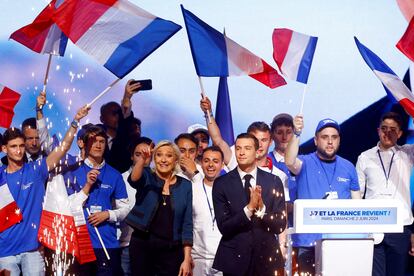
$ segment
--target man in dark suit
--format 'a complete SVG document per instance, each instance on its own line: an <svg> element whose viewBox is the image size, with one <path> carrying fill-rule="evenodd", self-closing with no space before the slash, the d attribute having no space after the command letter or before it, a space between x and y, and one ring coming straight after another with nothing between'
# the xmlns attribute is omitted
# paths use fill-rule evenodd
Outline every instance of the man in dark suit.
<svg viewBox="0 0 414 276"><path fill-rule="evenodd" d="M226 275L252 276L283 275L284 260L279 250L279 243L276 235L282 232L286 226L285 204L283 192L283 186L281 180L276 176L258 169L256 165L256 157L259 146L258 140L251 134L244 133L237 136L235 148L238 167L215 180L213 187L213 199L216 221L222 236L214 261L213 268L222 271Z"/></svg>

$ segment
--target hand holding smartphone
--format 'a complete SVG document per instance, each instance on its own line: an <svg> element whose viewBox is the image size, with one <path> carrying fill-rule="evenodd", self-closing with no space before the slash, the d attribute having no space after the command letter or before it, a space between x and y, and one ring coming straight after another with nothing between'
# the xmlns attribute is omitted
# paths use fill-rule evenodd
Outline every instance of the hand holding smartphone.
<svg viewBox="0 0 414 276"><path fill-rule="evenodd" d="M130 85L131 84L134 84L139 82L141 85L142 86L138 89L133 91L144 90L151 90L152 88L152 80L150 79L146 79L144 80L135 80L131 81Z"/></svg>

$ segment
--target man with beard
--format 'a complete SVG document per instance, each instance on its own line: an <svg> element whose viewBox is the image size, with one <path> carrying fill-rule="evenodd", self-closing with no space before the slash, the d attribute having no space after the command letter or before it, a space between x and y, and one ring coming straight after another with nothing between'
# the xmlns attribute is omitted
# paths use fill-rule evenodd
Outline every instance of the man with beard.
<svg viewBox="0 0 414 276"><path fill-rule="evenodd" d="M337 122L331 119L324 119L319 122L315 132L314 142L317 149L314 153L298 156L300 136L303 126L303 117L299 115L294 118L294 135L288 144L285 156L285 162L290 171L296 175L297 191L297 199L360 199L360 194L358 180L356 171L352 163L336 155L340 144L340 128ZM314 247L315 241L322 238L321 234L297 234L292 236L293 245L297 250L298 267L300 275L308 273L311 275L315 275L314 261L315 263L315 252Z"/></svg>

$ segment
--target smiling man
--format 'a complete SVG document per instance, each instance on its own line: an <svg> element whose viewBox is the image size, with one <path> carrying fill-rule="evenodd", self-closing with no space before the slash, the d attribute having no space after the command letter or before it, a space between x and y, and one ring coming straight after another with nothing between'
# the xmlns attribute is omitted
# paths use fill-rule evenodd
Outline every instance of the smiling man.
<svg viewBox="0 0 414 276"><path fill-rule="evenodd" d="M402 203L403 207L403 213L404 229L403 233L385 233L382 241L374 246L373 275L405 275L405 270L407 265L408 253L414 256L414 236L411 232L411 243L409 225L413 224L413 216L411 210L410 187L410 177L414 162L414 145L405 145L401 146L397 145L397 140L402 136L402 120L399 114L392 112L388 112L382 116L378 130L379 141L376 146L364 152L359 156L357 164L357 171L362 195L367 199L396 199Z"/></svg>
<svg viewBox="0 0 414 276"><path fill-rule="evenodd" d="M317 126L315 133L314 142L317 149L314 153L298 156L300 137L303 127L303 117L299 115L294 118L294 135L287 147L285 157L285 162L290 171L296 176L297 194L297 199L356 199L360 198L359 186L356 171L352 163L336 154L339 148L340 142L340 128L338 123L331 119L325 119L320 121ZM319 234L296 234L292 236L293 245L297 251L297 256L299 273L315 275L315 270L314 266L315 258L315 254L314 247L315 241L323 237Z"/></svg>

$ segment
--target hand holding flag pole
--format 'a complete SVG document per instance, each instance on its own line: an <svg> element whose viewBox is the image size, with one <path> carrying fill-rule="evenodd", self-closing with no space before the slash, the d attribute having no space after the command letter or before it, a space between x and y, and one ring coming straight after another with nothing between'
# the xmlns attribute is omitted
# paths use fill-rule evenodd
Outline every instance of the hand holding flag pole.
<svg viewBox="0 0 414 276"><path fill-rule="evenodd" d="M95 231L97 235L101 245L102 245L102 247L108 260L110 260L110 257L104 244L100 234L96 226L94 226ZM88 215L89 216L91 215L89 209L90 208L86 208Z"/></svg>

